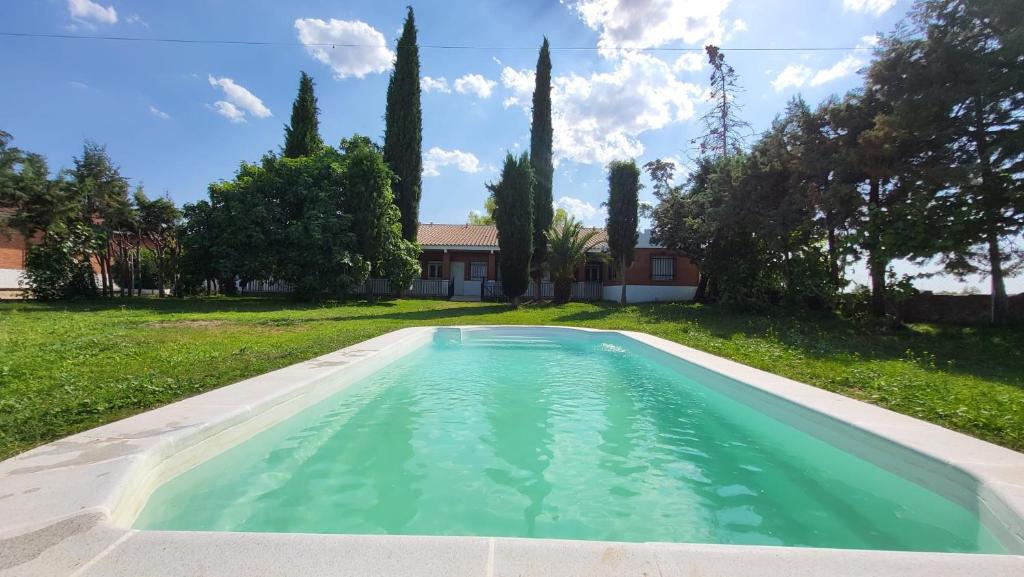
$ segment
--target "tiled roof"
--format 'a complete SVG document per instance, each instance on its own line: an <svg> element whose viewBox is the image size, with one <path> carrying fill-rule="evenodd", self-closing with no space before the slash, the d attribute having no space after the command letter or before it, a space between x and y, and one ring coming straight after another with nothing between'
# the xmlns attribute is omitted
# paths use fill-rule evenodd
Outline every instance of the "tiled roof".
<svg viewBox="0 0 1024 577"><path fill-rule="evenodd" d="M497 231L495 225L441 224L431 224L419 224L417 240L422 247L441 246L476 247L498 249ZM607 232L603 229L592 229L598 231L591 244L592 248L603 250L607 248Z"/></svg>
<svg viewBox="0 0 1024 577"><path fill-rule="evenodd" d="M497 248L497 231L495 225L441 224L431 224L419 224L417 240L421 246L467 246Z"/></svg>

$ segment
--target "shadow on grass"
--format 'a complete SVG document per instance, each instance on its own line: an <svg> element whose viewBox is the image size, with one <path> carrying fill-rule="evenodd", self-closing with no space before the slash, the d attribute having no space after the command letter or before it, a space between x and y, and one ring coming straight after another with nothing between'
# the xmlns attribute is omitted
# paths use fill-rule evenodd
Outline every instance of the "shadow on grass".
<svg viewBox="0 0 1024 577"><path fill-rule="evenodd" d="M20 313L84 312L97 311L140 310L160 314L194 314L228 312L265 312L286 310L317 310L326 308L371 306L378 307L394 307L397 303L391 300L377 300L371 303L363 299L356 299L313 301L274 297L243 296L245 297L198 297L176 298L122 297L111 299L97 299L47 302L23 300L17 301L0 301L0 311L16 309Z"/></svg>

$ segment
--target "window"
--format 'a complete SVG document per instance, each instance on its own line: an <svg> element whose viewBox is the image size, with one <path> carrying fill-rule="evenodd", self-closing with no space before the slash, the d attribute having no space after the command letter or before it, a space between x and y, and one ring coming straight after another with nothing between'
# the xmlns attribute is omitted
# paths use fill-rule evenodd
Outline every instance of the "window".
<svg viewBox="0 0 1024 577"><path fill-rule="evenodd" d="M427 263L427 279L441 279L443 271L443 263L439 261L432 261Z"/></svg>
<svg viewBox="0 0 1024 577"><path fill-rule="evenodd" d="M487 262L483 261L472 261L470 268L470 280L486 280L487 276Z"/></svg>
<svg viewBox="0 0 1024 577"><path fill-rule="evenodd" d="M596 262L591 263L587 263L585 269L585 274L584 278L586 282L601 282L601 264Z"/></svg>
<svg viewBox="0 0 1024 577"><path fill-rule="evenodd" d="M674 270L675 258L668 256L653 256L651 259L651 280L658 281L669 281L674 279Z"/></svg>

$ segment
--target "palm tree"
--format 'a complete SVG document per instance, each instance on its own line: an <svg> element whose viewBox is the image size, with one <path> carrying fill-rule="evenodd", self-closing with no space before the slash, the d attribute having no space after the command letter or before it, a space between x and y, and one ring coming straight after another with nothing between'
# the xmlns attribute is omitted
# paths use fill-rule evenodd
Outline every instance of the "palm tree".
<svg viewBox="0 0 1024 577"><path fill-rule="evenodd" d="M575 270L586 261L587 251L593 244L594 239L599 231L595 229L585 229L581 223L562 210L557 210L551 226L546 233L548 240L547 267L554 283L554 302L559 303L570 301Z"/></svg>

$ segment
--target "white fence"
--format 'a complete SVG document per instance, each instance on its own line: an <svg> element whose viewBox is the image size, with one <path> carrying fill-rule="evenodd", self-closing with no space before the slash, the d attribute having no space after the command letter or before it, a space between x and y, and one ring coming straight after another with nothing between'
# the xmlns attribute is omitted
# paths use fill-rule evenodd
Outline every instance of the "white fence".
<svg viewBox="0 0 1024 577"><path fill-rule="evenodd" d="M591 301L602 300L602 284L598 282L573 282L572 287L571 300L580 301ZM541 281L539 289L539 296L537 284L531 280L527 290L523 297L527 299L551 299L554 295L554 283L549 281ZM495 300L502 301L506 300L501 281L486 281L482 290L482 299L487 300Z"/></svg>

